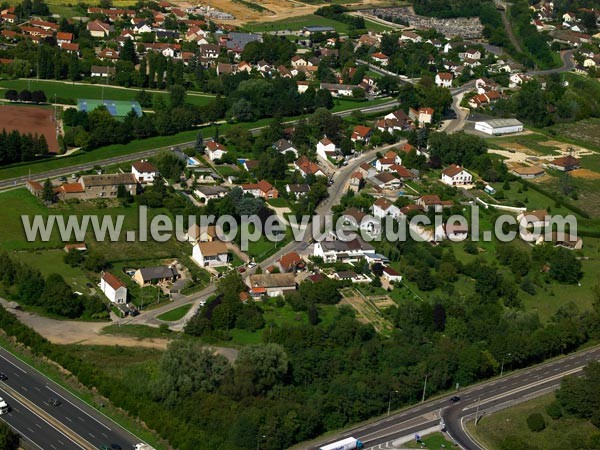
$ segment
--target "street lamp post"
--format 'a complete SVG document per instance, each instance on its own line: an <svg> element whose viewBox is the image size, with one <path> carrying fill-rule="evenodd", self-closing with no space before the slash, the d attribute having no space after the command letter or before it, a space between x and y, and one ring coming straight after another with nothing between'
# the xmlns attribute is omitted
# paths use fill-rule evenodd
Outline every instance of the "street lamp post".
<svg viewBox="0 0 600 450"><path fill-rule="evenodd" d="M400 392L397 390L390 392L388 404L387 415L389 418L391 408L391 404L392 396L395 392L397 394Z"/></svg>
<svg viewBox="0 0 600 450"><path fill-rule="evenodd" d="M266 437L266 435L262 435L262 438L259 434L259 437L257 439L257 450L259 450L260 444L261 439L265 439Z"/></svg>
<svg viewBox="0 0 600 450"><path fill-rule="evenodd" d="M509 353L505 355L507 356L505 357L503 357L501 367L501 372L500 377L504 376L503 375L503 372L505 360L506 357L510 357L511 355L511 353Z"/></svg>
<svg viewBox="0 0 600 450"><path fill-rule="evenodd" d="M426 391L427 384L428 374L426 374L424 382L423 392L422 397L422 404L425 401Z"/></svg>

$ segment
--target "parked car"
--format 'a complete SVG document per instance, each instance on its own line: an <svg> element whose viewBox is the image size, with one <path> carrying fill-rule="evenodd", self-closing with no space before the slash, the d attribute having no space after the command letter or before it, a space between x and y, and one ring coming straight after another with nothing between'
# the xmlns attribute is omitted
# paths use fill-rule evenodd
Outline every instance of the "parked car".
<svg viewBox="0 0 600 450"><path fill-rule="evenodd" d="M450 401L454 403L458 402L459 400L460 402L460 397L458 396L454 396L450 398Z"/></svg>
<svg viewBox="0 0 600 450"><path fill-rule="evenodd" d="M2 372L0 372L0 380L3 381L7 380L9 378Z"/></svg>
<svg viewBox="0 0 600 450"><path fill-rule="evenodd" d="M58 398L52 397L48 400L48 403L52 406L57 406L61 405L61 401Z"/></svg>

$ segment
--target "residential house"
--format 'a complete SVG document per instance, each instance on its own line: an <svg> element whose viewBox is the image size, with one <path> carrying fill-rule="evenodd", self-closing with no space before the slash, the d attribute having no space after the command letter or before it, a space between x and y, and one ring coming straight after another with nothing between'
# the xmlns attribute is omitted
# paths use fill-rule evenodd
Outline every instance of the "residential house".
<svg viewBox="0 0 600 450"><path fill-rule="evenodd" d="M354 192L358 192L360 189L364 178L362 172L360 171L355 171L350 177L348 183L348 189L353 191Z"/></svg>
<svg viewBox="0 0 600 450"><path fill-rule="evenodd" d="M137 269L133 276L133 280L142 287L152 284L164 285L166 284L175 282L181 276L174 265L167 266L157 266Z"/></svg>
<svg viewBox="0 0 600 450"><path fill-rule="evenodd" d="M298 55L294 55L296 56L292 57L291 62L292 67L296 68L306 66L308 65L308 61L302 57Z"/></svg>
<svg viewBox="0 0 600 450"><path fill-rule="evenodd" d="M259 298L263 296L272 297L283 296L290 292L295 291L297 287L295 281L295 277L293 273L272 273L270 274L254 274L247 277L245 281L253 298Z"/></svg>
<svg viewBox="0 0 600 450"><path fill-rule="evenodd" d="M417 110L409 107L409 116L413 121L418 122L421 127L427 124L431 124L433 120L434 109L429 107L424 107Z"/></svg>
<svg viewBox="0 0 600 450"><path fill-rule="evenodd" d="M399 39L401 41L407 41L417 43L417 42L421 42L422 40L421 36L412 31L402 31L402 33Z"/></svg>
<svg viewBox="0 0 600 450"><path fill-rule="evenodd" d="M370 127L359 125L354 127L351 137L352 142L357 142L357 141L361 142L368 143L372 134L372 131Z"/></svg>
<svg viewBox="0 0 600 450"><path fill-rule="evenodd" d="M387 66L389 61L389 57L386 55L380 52L376 52L371 55L371 59L376 63L381 65L382 66Z"/></svg>
<svg viewBox="0 0 600 450"><path fill-rule="evenodd" d="M454 203L450 200L446 201L442 201L437 195L432 194L428 194L422 196L416 200L416 205L420 207L425 211L429 211L429 208L433 208L436 210L443 208L452 207Z"/></svg>
<svg viewBox="0 0 600 450"><path fill-rule="evenodd" d="M86 197L85 189L79 181L75 183L65 183L58 187L54 189L55 194L60 200L65 201L75 199L81 199L94 198L92 197Z"/></svg>
<svg viewBox="0 0 600 450"><path fill-rule="evenodd" d="M226 153L227 155L227 150L225 146L218 142L212 141L207 141L205 148L205 152L211 161L220 160Z"/></svg>
<svg viewBox="0 0 600 450"><path fill-rule="evenodd" d="M382 219L387 216L390 216L397 219L401 214L400 209L391 202L384 197L380 197L373 203L372 210L373 216L377 218Z"/></svg>
<svg viewBox="0 0 600 450"><path fill-rule="evenodd" d="M297 159L298 155L298 151L293 144L289 141L285 139L279 139L278 141L273 144L273 148L281 153L285 154L289 152L290 153L294 154Z"/></svg>
<svg viewBox="0 0 600 450"><path fill-rule="evenodd" d="M87 199L104 198L116 198L121 185L126 192L133 196L137 195L138 181L133 173L124 174L118 173L117 174L83 175L76 184L80 184L83 191L83 198Z"/></svg>
<svg viewBox="0 0 600 450"><path fill-rule="evenodd" d="M388 266L387 266L383 268L383 272L382 277L390 283L397 282L401 282L402 280L402 275L395 270Z"/></svg>
<svg viewBox="0 0 600 450"><path fill-rule="evenodd" d="M127 288L124 282L117 277L111 273L107 272L103 272L101 277L100 284L100 289L111 302L117 304L127 304Z"/></svg>
<svg viewBox="0 0 600 450"><path fill-rule="evenodd" d="M87 251L87 245L83 242L77 242L79 243L66 244L63 249L67 254L71 251L78 251L82 252Z"/></svg>
<svg viewBox="0 0 600 450"><path fill-rule="evenodd" d="M455 164L453 164L448 167L442 171L441 178L442 183L446 184L450 186L460 186L471 185L473 182L473 176L462 167Z"/></svg>
<svg viewBox="0 0 600 450"><path fill-rule="evenodd" d="M402 185L402 181L395 176L389 172L381 172L368 179L370 183L380 190L396 190L400 189Z"/></svg>
<svg viewBox="0 0 600 450"><path fill-rule="evenodd" d="M73 39L73 34L68 32L58 32L56 35L57 44L60 46L65 43L71 43Z"/></svg>
<svg viewBox="0 0 600 450"><path fill-rule="evenodd" d="M199 242L209 242L218 241L219 239L217 227L215 225L201 226L195 223L188 228L186 235L186 240L194 245Z"/></svg>
<svg viewBox="0 0 600 450"><path fill-rule="evenodd" d="M297 252L291 252L282 256L277 260L276 265L282 273L295 273L300 270L304 270L306 266L304 261Z"/></svg>
<svg viewBox="0 0 600 450"><path fill-rule="evenodd" d="M320 176L326 176L326 173L315 163L311 161L305 156L301 156L298 160L295 161L294 165L295 169L301 172L305 176L311 175Z"/></svg>
<svg viewBox="0 0 600 450"><path fill-rule="evenodd" d="M536 241L536 245L540 245L546 242L550 242L556 247L561 247L565 248L569 250L581 250L583 243L582 239L578 236L570 233L558 232L555 231L550 234L549 239L546 239L545 233L542 233Z"/></svg>
<svg viewBox="0 0 600 450"><path fill-rule="evenodd" d="M546 173L543 168L539 166L513 166L510 171L513 174L521 178L526 179L530 179L537 178L542 176Z"/></svg>
<svg viewBox="0 0 600 450"><path fill-rule="evenodd" d="M314 245L313 256L322 258L324 262L328 263L341 262L355 262L366 256L367 254L374 253L374 248L370 243L366 242L359 237L354 238L356 239L346 241L337 239L333 240L324 240L316 242Z"/></svg>
<svg viewBox="0 0 600 450"><path fill-rule="evenodd" d="M244 193L248 193L252 194L255 198L271 199L278 198L279 193L277 189L266 180L262 180L257 183L244 184L241 186Z"/></svg>
<svg viewBox="0 0 600 450"><path fill-rule="evenodd" d="M90 70L92 78L97 77L107 78L110 77L114 77L116 73L116 69L113 67L92 65Z"/></svg>
<svg viewBox="0 0 600 450"><path fill-rule="evenodd" d="M350 207L343 212L340 217L342 219L342 223L344 227L349 230L355 230L360 229L361 231L369 233L373 235L379 233L381 228L381 224L379 220L367 214L355 207Z"/></svg>
<svg viewBox="0 0 600 450"><path fill-rule="evenodd" d="M197 242L193 249L192 258L196 263L202 267L215 267L227 265L229 261L228 249L225 243L217 240L206 242Z"/></svg>
<svg viewBox="0 0 600 450"><path fill-rule="evenodd" d="M336 158L337 154L335 145L329 138L325 137L317 143L316 152L318 156L325 160L328 160L328 158Z"/></svg>
<svg viewBox="0 0 600 450"><path fill-rule="evenodd" d="M353 283L368 283L372 281L370 277L366 275L362 274L358 275L355 271L349 270L343 270L334 273L332 277L334 279L342 281L349 281Z"/></svg>
<svg viewBox="0 0 600 450"><path fill-rule="evenodd" d="M143 184L149 183L153 183L154 181L159 175L158 169L154 165L150 163L146 160L140 160L142 161L137 161L132 164L131 172L135 177L138 183Z"/></svg>
<svg viewBox="0 0 600 450"><path fill-rule="evenodd" d="M41 197L43 193L43 186L40 182L32 180L28 180L24 183L27 189L30 193L36 197Z"/></svg>
<svg viewBox="0 0 600 450"><path fill-rule="evenodd" d="M87 24L87 29L90 33L92 37L97 38L104 38L108 36L114 30L113 26L100 21L101 20L95 20Z"/></svg>
<svg viewBox="0 0 600 450"><path fill-rule="evenodd" d="M452 86L453 76L451 73L447 72L440 72L436 74L435 80L435 84L440 87L451 88Z"/></svg>
<svg viewBox="0 0 600 450"><path fill-rule="evenodd" d="M202 185L198 186L194 189L194 195L199 199L206 203L210 200L222 198L228 193L228 189L221 186Z"/></svg>
<svg viewBox="0 0 600 450"><path fill-rule="evenodd" d="M517 216L517 222L522 226L526 228L535 227L544 228L550 225L550 219L551 217L546 210L533 210L531 211L525 211L521 213Z"/></svg>
<svg viewBox="0 0 600 450"><path fill-rule="evenodd" d="M568 155L563 157L557 158L548 163L548 166L557 170L565 172L577 169L581 166L580 165L581 161L571 155Z"/></svg>
<svg viewBox="0 0 600 450"><path fill-rule="evenodd" d="M297 198L303 197L307 195L310 191L310 185L306 184L287 184L285 188L287 193Z"/></svg>
<svg viewBox="0 0 600 450"><path fill-rule="evenodd" d="M332 83L320 83L320 89L328 90L333 97L348 97L353 95L353 90L357 88L357 86L353 85L338 84Z"/></svg>

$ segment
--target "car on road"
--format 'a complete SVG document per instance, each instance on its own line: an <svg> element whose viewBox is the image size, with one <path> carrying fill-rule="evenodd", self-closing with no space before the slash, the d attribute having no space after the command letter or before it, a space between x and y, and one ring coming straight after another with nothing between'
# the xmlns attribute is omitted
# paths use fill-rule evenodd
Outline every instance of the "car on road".
<svg viewBox="0 0 600 450"><path fill-rule="evenodd" d="M257 264L254 262L248 262L247 265L249 269L250 267L250 269L255 267Z"/></svg>
<svg viewBox="0 0 600 450"><path fill-rule="evenodd" d="M0 372L0 379L1 381L5 381L9 378L2 372Z"/></svg>
<svg viewBox="0 0 600 450"><path fill-rule="evenodd" d="M456 403L456 402L460 401L460 397L458 396L454 396L450 398L450 400L452 403Z"/></svg>
<svg viewBox="0 0 600 450"><path fill-rule="evenodd" d="M59 406L61 405L61 401L58 398L52 397L48 400L49 405L54 406Z"/></svg>
<svg viewBox="0 0 600 450"><path fill-rule="evenodd" d="M118 444L115 443L111 444L111 450L122 450L122 447Z"/></svg>

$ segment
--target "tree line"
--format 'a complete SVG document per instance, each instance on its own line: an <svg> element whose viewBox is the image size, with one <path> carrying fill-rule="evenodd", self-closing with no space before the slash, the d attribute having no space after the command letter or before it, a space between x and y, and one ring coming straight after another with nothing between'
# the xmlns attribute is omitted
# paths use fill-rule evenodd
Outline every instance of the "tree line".
<svg viewBox="0 0 600 450"><path fill-rule="evenodd" d="M107 316L106 307L98 297L75 294L61 275L53 273L45 277L37 270L17 260L5 252L0 255L0 287L8 297L21 302L25 305L39 307L49 313L69 318L98 318Z"/></svg>
<svg viewBox="0 0 600 450"><path fill-rule="evenodd" d="M5 99L14 102L20 101L23 102L30 102L38 104L41 103L46 103L47 99L44 91L40 90L30 91L28 89L24 89L19 92L13 89L10 89L5 92Z"/></svg>
<svg viewBox="0 0 600 450"><path fill-rule="evenodd" d="M7 132L4 128L0 134L0 166L7 165L15 163L31 161L40 156L47 156L49 149L45 136L42 134L21 133L16 130Z"/></svg>

